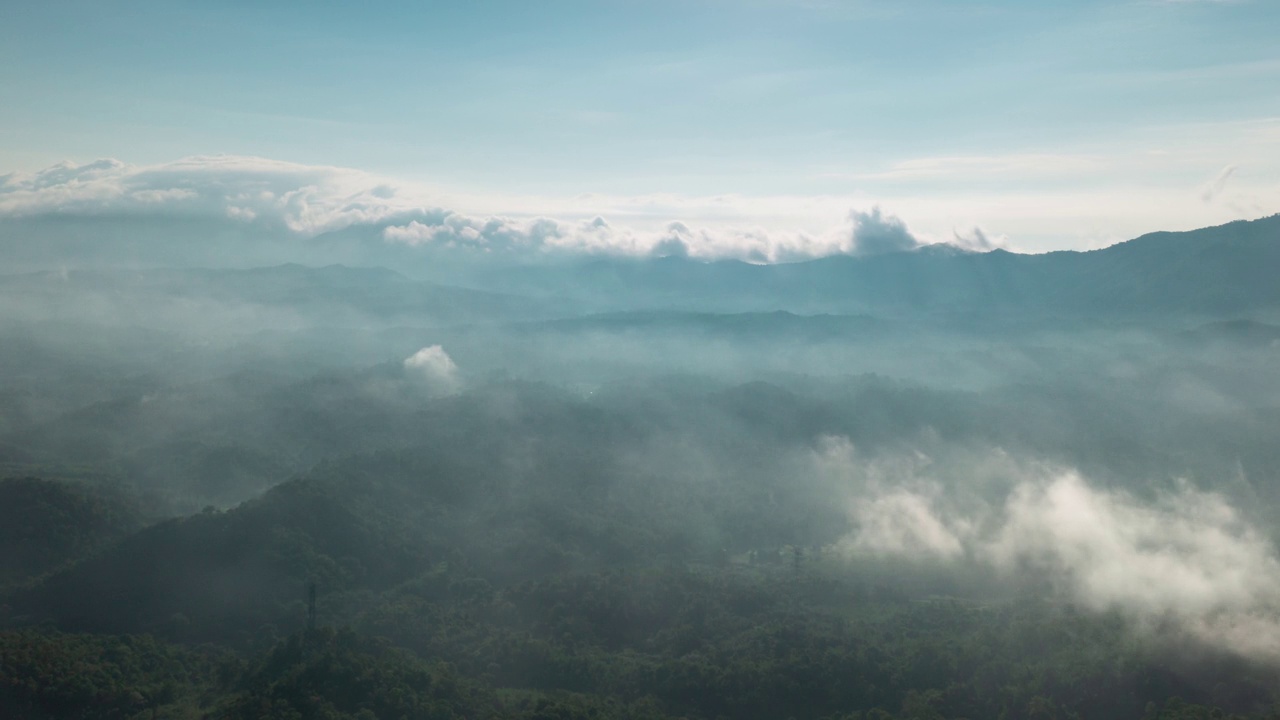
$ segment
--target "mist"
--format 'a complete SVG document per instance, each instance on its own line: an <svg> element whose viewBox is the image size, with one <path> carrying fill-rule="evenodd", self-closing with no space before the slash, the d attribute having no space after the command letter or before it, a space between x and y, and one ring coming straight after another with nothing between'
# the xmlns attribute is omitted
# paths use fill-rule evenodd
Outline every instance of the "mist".
<svg viewBox="0 0 1280 720"><path fill-rule="evenodd" d="M172 653L224 652L221 709L238 707L294 646L304 667L324 653L353 653L385 674L442 661L473 697L512 692L525 699L503 711L520 718L551 704L625 708L636 717L834 717L837 712L1032 717L1044 704L1086 717L1129 717L1173 702L1263 718L1280 664L1280 490L1279 307L1245 267L1273 252L1275 220L1137 240L1100 252L1165 279L1135 291L1124 273L1086 292L1076 284L1095 254L1024 256L983 248L923 245L900 220L878 210L850 215L850 254L791 263L724 263L672 252L663 256L530 258L498 249L482 261L473 247L435 248L436 271L341 263L296 248L259 266L202 265L200 254L89 268L78 252L0 276L0 465L9 523L1 549L5 635L15 642L51 628L90 644L146 633ZM1177 291L1188 254L1212 253L1226 241L1243 247L1229 282L1201 272L1194 296ZM843 683L826 696L788 691L788 679ZM178 685L157 707L198 703L191 685ZM755 701L723 684L747 679L765 689ZM318 587L318 626L308 625L305 588ZM776 649L788 643L827 660L810 663ZM984 689L993 677L1012 688L1004 695Z"/></svg>
<svg viewBox="0 0 1280 720"><path fill-rule="evenodd" d="M1280 720L1280 46L1280 3L1227 0L1019 3L853 1L288 3L280 2L0 2L0 720Z"/></svg>

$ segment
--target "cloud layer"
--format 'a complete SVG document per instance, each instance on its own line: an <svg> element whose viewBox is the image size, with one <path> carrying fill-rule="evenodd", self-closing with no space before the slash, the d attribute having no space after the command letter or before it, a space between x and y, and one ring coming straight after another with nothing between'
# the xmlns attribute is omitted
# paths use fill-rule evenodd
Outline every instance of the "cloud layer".
<svg viewBox="0 0 1280 720"><path fill-rule="evenodd" d="M113 159L78 165L66 162L32 174L11 174L0 178L0 217L21 218L48 216L151 216L207 218L284 231L306 239L355 227L369 228L390 245L463 249L487 252L578 253L632 255L680 255L706 259L734 258L755 262L795 261L836 254L878 254L915 249L921 242L900 219L875 208L848 213L846 220L814 232L769 230L751 221L746 200L727 198L691 202L686 199L654 197L623 202L585 198L580 205L601 204L616 213L626 224L598 215L580 217L581 207L567 208L567 217L555 218L525 209L506 214L479 213L448 206L454 199L424 186L400 183L351 169L303 165L249 157L207 156L154 166L132 166ZM685 212L716 217L716 221L699 223L681 216Z"/></svg>
<svg viewBox="0 0 1280 720"><path fill-rule="evenodd" d="M62 163L33 174L0 176L0 216L19 217L47 214L95 215L100 214L163 214L225 217L242 221L260 220L276 223L294 232L310 236L358 224L382 222L420 209L414 200L399 198L396 187L367 173L341 168L302 165L251 157L205 156L154 166L132 166L110 158L81 165Z"/></svg>

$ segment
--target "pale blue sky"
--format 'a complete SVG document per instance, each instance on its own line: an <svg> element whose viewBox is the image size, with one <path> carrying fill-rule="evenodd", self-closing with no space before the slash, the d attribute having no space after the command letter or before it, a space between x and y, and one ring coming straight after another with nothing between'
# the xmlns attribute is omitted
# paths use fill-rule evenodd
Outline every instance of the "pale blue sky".
<svg viewBox="0 0 1280 720"><path fill-rule="evenodd" d="M375 3L299 2L6 2L0 13L0 172L37 170L58 161L112 157L143 166L213 152L348 167L476 194L568 197L580 193L874 198L918 226L979 223L1016 236L1023 226L995 210L1005 194L1078 197L1110 188L1196 194L1227 167L1243 199L1212 217L1280 210L1280 142L1280 4L1271 0L1100 2L841 2L817 0ZM1076 235L1119 233L1103 224L1076 229ZM1136 212L1144 223L1164 199ZM952 218L967 197L975 211Z"/></svg>

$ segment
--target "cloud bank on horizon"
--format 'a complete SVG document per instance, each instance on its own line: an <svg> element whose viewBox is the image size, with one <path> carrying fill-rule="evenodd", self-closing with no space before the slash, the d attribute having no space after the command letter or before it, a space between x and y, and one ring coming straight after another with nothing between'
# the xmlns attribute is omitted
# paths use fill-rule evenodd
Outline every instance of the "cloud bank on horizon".
<svg viewBox="0 0 1280 720"><path fill-rule="evenodd" d="M1102 247L1155 230L1187 230L1280 211L1280 56L1273 32L1280 10L1265 2L1205 2L891 3L887 2L609 3L534 8L507 0L463 4L385 3L374 6L204 3L183 5L139 0L126 12L88 2L0 7L0 46L12 50L0 70L7 101L0 119L0 172L22 171L5 179L4 211L209 212L247 222L274 222L304 236L359 224L386 224L397 242L673 253L773 261L866 250L854 237L852 210L900 219L918 243L953 242L959 237L1029 252Z"/></svg>
<svg viewBox="0 0 1280 720"><path fill-rule="evenodd" d="M752 262L789 262L833 255L865 256L904 251L943 242L970 250L1022 249L1015 238L990 232L979 226L940 226L918 200L900 199L894 206L859 197L757 198L731 195L705 198L664 195L621 197L582 195L570 198L478 197L445 192L436 187L388 178L356 169L298 164L261 158L219 155L191 157L158 165L133 165L109 158L82 164L63 162L40 171L0 176L0 219L26 219L58 216L202 219L307 238L358 228L376 234L383 243L410 248L460 249L488 253L563 255L682 256L705 260L736 259ZM1205 205L1221 193L1237 168L1229 165L1204 189ZM919 232L898 214L899 204L937 230ZM1024 211L1013 201L1004 210L1016 214Z"/></svg>
<svg viewBox="0 0 1280 720"><path fill-rule="evenodd" d="M912 250L923 244L900 219L874 207L866 211L850 210L842 223L816 234L714 222L699 225L673 217L659 227L616 225L601 215L572 219L526 214L473 214L442 206L450 198L423 186L398 182L357 170L296 164L249 157L216 156L188 158L164 165L136 167L111 158L84 164L62 163L38 172L0 176L0 219L60 216L103 216L204 218L280 230L305 238L356 228L372 230L388 244L509 252L610 254L635 256L676 255L706 259L738 259L756 262L792 261L837 254L870 255ZM649 213L680 212L679 199L658 206L652 197L632 200L635 206L649 205ZM612 205L626 220L637 214ZM966 239L957 234L951 244L966 245ZM569 209L570 215L581 215L583 208Z"/></svg>

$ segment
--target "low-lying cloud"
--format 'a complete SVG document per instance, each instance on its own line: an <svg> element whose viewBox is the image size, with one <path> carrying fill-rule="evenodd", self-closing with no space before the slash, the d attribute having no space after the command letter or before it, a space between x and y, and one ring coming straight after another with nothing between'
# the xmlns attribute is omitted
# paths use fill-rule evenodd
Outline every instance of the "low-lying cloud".
<svg viewBox="0 0 1280 720"><path fill-rule="evenodd" d="M1031 574L1060 596L1093 611L1120 611L1141 628L1175 629L1203 643L1254 658L1280 661L1280 560L1271 541L1248 522L1222 497L1184 484L1146 500L1125 492L1099 488L1074 470L1018 462L1000 453L981 461L934 463L924 455L892 461L861 459L846 440L831 440L818 456L821 470L841 476L851 492L850 515L856 529L837 547L844 553L887 558L978 563L1010 576Z"/></svg>
<svg viewBox="0 0 1280 720"><path fill-rule="evenodd" d="M432 345L422 348L403 361L403 366L412 376L426 383L433 392L440 394L449 394L457 391L462 387L458 367L440 345Z"/></svg>
<svg viewBox="0 0 1280 720"><path fill-rule="evenodd" d="M851 215L852 227L852 249L854 254L863 255L877 255L895 252L903 252L915 249L921 244L907 229L905 224L899 218L883 215L879 206L868 212L854 211Z"/></svg>
<svg viewBox="0 0 1280 720"><path fill-rule="evenodd" d="M853 552L868 553L881 556L894 555L927 556L950 559L962 556L965 551L961 528L952 527L934 512L931 495L905 489L895 489L857 503L851 512L859 529L847 545Z"/></svg>

